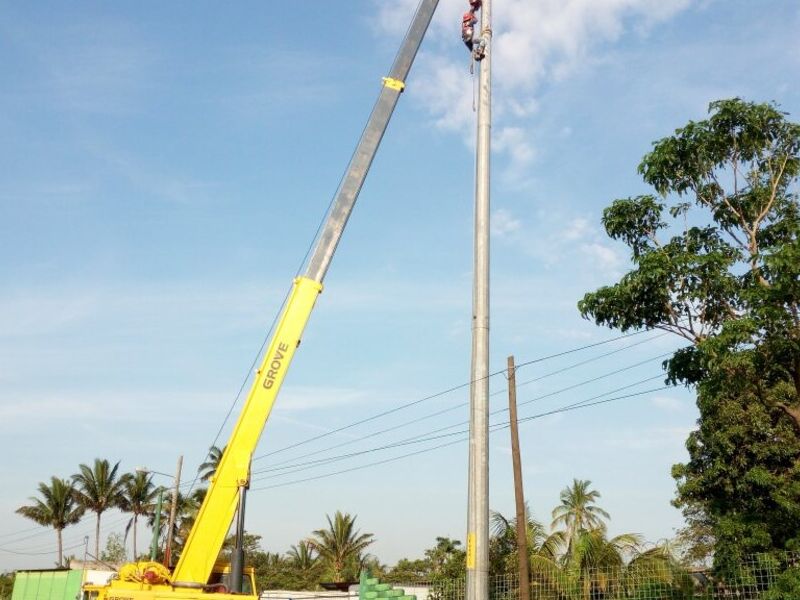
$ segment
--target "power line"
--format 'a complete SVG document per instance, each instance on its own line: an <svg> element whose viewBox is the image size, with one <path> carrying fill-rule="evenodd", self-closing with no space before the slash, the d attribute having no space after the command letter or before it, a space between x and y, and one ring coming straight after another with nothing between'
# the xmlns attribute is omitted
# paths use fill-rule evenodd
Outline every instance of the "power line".
<svg viewBox="0 0 800 600"><path fill-rule="evenodd" d="M459 426L467 425L470 421L465 421L420 434L392 443L346 454L289 465L259 472L260 473L271 471L285 471L252 480L259 481L279 477L328 464L374 452L415 444L428 442L463 434L468 433L468 429L443 434L439 433ZM574 404L577 405L590 402L603 397L649 382L663 376L659 374L591 397ZM491 414L498 414L503 411L496 411ZM573 407L572 403L566 407Z"/></svg>
<svg viewBox="0 0 800 600"><path fill-rule="evenodd" d="M14 544L31 538L53 533L54 528L42 528L43 530L39 531L35 534L22 538L5 542L5 544ZM115 527L130 519L126 514L111 521L103 523L101 530ZM67 539L72 539L73 536L80 535L80 537L94 534L94 526L92 525L90 529L82 530L84 532L78 535L76 531L71 531L67 534L65 534ZM87 515L80 521L74 525L79 526L84 526L88 525L87 520L91 519L91 515ZM21 550L34 550L40 547L45 547L46 544L38 544L29 548L25 548ZM0 549L6 549L1 545Z"/></svg>
<svg viewBox="0 0 800 600"><path fill-rule="evenodd" d="M4 548L0 548L0 552L4 552L17 555L32 556L37 556L48 555L53 554L54 550L42 552L26 552L6 549ZM84 545L83 542L75 545L62 548L62 551L75 549Z"/></svg>
<svg viewBox="0 0 800 600"><path fill-rule="evenodd" d="M573 364L568 366L528 380L517 383L517 388L522 387L541 380L573 369L596 361L655 340L669 334L664 332L659 334L631 344L626 346ZM494 396L507 391L505 387L504 389L493 392L490 396Z"/></svg>
<svg viewBox="0 0 800 600"><path fill-rule="evenodd" d="M329 431L302 440L263 454L253 458L253 462L312 442L397 412L405 409L450 393L477 383L477 380L456 385L444 390L387 410ZM528 361L520 364L519 368L595 347L631 337L644 333L648 330L643 330L586 345ZM505 373L505 369L488 374L487 378Z"/></svg>
<svg viewBox="0 0 800 600"><path fill-rule="evenodd" d="M252 374L258 361L261 356L280 315L282 312L291 293L291 287L290 287L274 316L271 324L266 333L258 351L255 355L249 369L214 438L210 446L211 448L215 446L236 405L238 402L244 389ZM334 193L331 198L327 207L320 219L316 230L295 273L295 277L299 276L302 269L311 252L334 202L338 193ZM341 177L338 185L336 189L338 191L345 179L346 171ZM190 493L198 479L196 474L190 486ZM357 146L353 151L353 156L357 150Z"/></svg>
<svg viewBox="0 0 800 600"><path fill-rule="evenodd" d="M0 538L11 537L24 533L31 532L29 531L39 530L42 526L33 526L35 527L28 528L14 532L4 533L5 534L0 534Z"/></svg>
<svg viewBox="0 0 800 600"><path fill-rule="evenodd" d="M552 392L536 398L527 400L518 405L521 406L549 397L558 393L562 393L588 384L629 370L648 363L665 357L674 353L672 352L667 352L621 368L590 379L572 385L555 392ZM502 412L507 412L509 408L501 408L489 414L498 414Z"/></svg>
<svg viewBox="0 0 800 600"><path fill-rule="evenodd" d="M353 440L300 456L275 464L270 467L252 472L254 475L293 467L294 465L283 467L287 462L304 458L338 447L363 440L378 434L418 422L461 407L466 403L462 402L458 404L429 415L426 415L397 426ZM519 404L521 406L560 394L565 392L635 368L664 357L672 353L665 353L650 358L580 382L528 400ZM449 429L469 423L464 421L428 433ZM493 415L508 412L508 408L502 408L489 413ZM409 438L414 439L428 434L426 433ZM547 375L540 377L540 379L546 377ZM650 379L661 376L659 375Z"/></svg>
<svg viewBox="0 0 800 600"><path fill-rule="evenodd" d="M466 441L466 437L449 442L390 458L333 472L296 480L251 489L251 491L259 491L287 486L330 477L362 469L380 465L439 449ZM585 408L642 395L669 388L669 386L662 386L644 391L602 400L587 404L573 405L527 417L519 420L525 422L559 413ZM508 423L495 425L497 431L507 427Z"/></svg>
<svg viewBox="0 0 800 600"><path fill-rule="evenodd" d="M269 466L274 467L324 453L334 449L346 446L418 423L455 410L462 408L466 401L461 401L457 404L389 427L367 434L357 438L344 441L274 463ZM667 335L665 332L629 345L573 364L518 384L519 387L554 376L584 365L607 357ZM503 389L489 395L494 396L507 390ZM272 469L262 469L253 473L262 473Z"/></svg>

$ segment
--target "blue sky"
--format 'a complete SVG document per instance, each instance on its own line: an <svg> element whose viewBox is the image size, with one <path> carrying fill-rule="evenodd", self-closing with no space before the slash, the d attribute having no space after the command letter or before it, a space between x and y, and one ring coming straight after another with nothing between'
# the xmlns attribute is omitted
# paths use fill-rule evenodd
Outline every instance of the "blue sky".
<svg viewBox="0 0 800 600"><path fill-rule="evenodd" d="M414 0L327 2L276 3L4 3L0 18L0 239L0 431L8 457L0 465L0 569L50 566L54 535L12 514L51 475L68 476L97 456L171 472L180 453L190 474L202 462L324 213L415 5ZM646 191L634 169L652 141L705 114L708 101L733 96L778 103L798 119L799 9L794 1L705 0L495 0L492 306L492 371L503 369L508 353L522 362L614 337L582 320L574 305L584 292L613 281L629 266L624 249L604 237L599 214L612 199ZM263 454L462 383L469 377L474 88L457 28L464 1L443 0L331 270L324 291L257 454ZM669 467L684 457L683 440L697 418L690 393L667 390L524 423L521 429L526 490L534 515L547 522L560 490L575 477L592 479L612 517L611 532L637 531L653 541L671 536L682 520L669 503L675 490ZM361 527L376 534L375 552L385 563L420 554L439 535L465 537L466 445L457 445L334 477L252 492L247 528L263 536L263 548L282 552L339 509L358 514ZM647 334L522 368L518 380L527 381L616 349L620 352L519 388L520 403L647 360L618 374L521 406L520 417L564 406L658 375L660 357L680 342ZM353 442L317 457L376 447L464 420L467 407L361 441L355 439L465 401L461 390L257 462L257 468L342 442ZM491 507L513 512L509 444L504 430L492 438ZM254 484L254 488L354 467L436 444L431 443L370 454ZM69 548L94 529L90 519L64 533ZM505 407L502 376L492 380L493 407ZM123 527L123 516L109 513L103 535ZM656 378L620 394L658 387Z"/></svg>

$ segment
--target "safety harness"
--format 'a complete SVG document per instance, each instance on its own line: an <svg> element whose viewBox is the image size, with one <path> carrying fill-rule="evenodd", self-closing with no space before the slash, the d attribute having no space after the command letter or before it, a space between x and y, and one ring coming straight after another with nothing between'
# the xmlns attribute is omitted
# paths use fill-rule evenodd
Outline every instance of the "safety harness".
<svg viewBox="0 0 800 600"><path fill-rule="evenodd" d="M461 29L462 39L475 61L479 61L483 59L485 55L484 45L480 41L475 39L475 24L479 23L475 13L481 8L482 0L468 0L470 9L462 15Z"/></svg>

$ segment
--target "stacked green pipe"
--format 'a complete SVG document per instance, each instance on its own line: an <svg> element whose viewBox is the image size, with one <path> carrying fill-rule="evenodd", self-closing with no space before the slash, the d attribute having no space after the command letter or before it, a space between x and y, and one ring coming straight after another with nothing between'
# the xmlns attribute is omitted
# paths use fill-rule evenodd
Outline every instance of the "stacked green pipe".
<svg viewBox="0 0 800 600"><path fill-rule="evenodd" d="M359 600L381 600L385 599L398 600L416 600L416 596L412 595L406 595L404 590L400 588L396 588L392 585L387 583L381 583L379 579L370 577L366 571L362 571L360 576L359 589Z"/></svg>

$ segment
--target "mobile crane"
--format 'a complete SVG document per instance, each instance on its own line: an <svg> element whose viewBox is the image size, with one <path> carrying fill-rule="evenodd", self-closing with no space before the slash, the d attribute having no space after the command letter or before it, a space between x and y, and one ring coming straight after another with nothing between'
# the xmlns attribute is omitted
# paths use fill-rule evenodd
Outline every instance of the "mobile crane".
<svg viewBox="0 0 800 600"><path fill-rule="evenodd" d="M242 409L176 566L172 572L157 563L132 563L121 568L117 579L85 591L85 596L99 600L192 600L205 597L209 600L225 600L256 595L252 572L245 574L241 546L244 528L245 498L249 484L251 459L323 284L326 273L399 97L405 86L405 81L439 0L421 0L389 73L383 80L381 91L340 185L302 276L296 278ZM237 515L237 546L230 566L215 564L233 519Z"/></svg>

